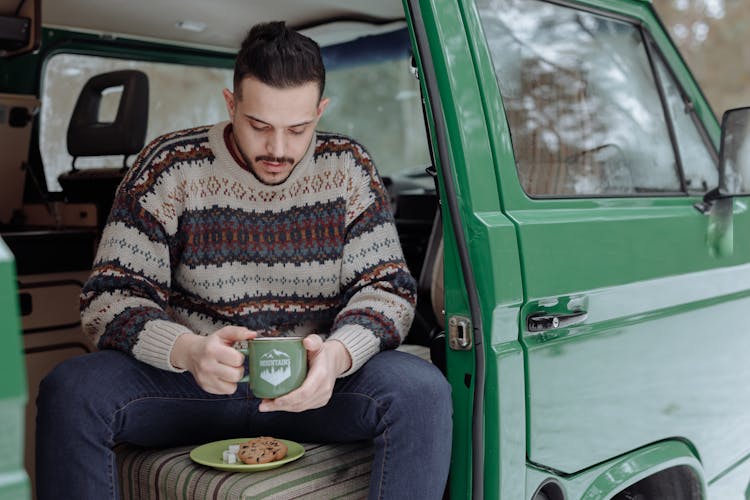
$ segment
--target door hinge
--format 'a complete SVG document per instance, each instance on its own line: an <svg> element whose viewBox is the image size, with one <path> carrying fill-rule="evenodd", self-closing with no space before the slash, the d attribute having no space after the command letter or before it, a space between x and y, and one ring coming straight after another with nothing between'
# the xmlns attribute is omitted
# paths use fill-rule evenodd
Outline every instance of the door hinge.
<svg viewBox="0 0 750 500"><path fill-rule="evenodd" d="M473 334L471 321L469 318L461 316L451 316L448 321L449 339L449 345L452 350L470 350L473 345Z"/></svg>

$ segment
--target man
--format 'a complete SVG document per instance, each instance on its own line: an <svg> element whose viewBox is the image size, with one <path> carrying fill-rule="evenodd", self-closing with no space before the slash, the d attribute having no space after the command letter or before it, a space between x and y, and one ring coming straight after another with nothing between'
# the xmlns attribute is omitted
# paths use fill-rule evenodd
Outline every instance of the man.
<svg viewBox="0 0 750 500"><path fill-rule="evenodd" d="M84 329L96 342L101 351L63 362L41 383L38 401L37 446L37 489L39 498L101 499L119 496L113 446L119 442L162 447L258 434L315 442L373 439L375 450L369 490L372 498L440 498L447 478L451 436L450 387L437 369L416 357L394 351L411 326L416 285L405 265L384 187L366 150L349 138L314 130L329 100L322 98L325 73L318 44L278 23L255 25L244 41L236 62L233 91L223 90L231 122L167 134L146 147L122 183L103 234L92 275L83 290L81 302ZM301 387L275 400L256 400L243 383L243 357L233 346L238 341L252 339L260 332L304 335L309 363L308 375Z"/></svg>

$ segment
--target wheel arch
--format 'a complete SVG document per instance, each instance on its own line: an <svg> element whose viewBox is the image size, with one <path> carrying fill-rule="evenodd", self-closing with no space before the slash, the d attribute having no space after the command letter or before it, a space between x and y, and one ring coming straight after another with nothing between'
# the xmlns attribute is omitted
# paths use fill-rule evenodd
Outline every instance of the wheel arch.
<svg viewBox="0 0 750 500"><path fill-rule="evenodd" d="M703 467L693 446L681 439L675 438L646 446L632 451L612 461L608 467L600 471L583 494L580 500L590 500L606 498L611 498L633 486L666 471L673 470L683 477L690 477L699 492L699 498L706 498L706 484L703 472Z"/></svg>

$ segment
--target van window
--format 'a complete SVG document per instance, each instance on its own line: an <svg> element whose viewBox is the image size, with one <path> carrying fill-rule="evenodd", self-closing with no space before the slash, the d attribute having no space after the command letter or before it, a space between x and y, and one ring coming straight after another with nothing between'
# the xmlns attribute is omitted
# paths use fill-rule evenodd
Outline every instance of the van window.
<svg viewBox="0 0 750 500"><path fill-rule="evenodd" d="M221 89L232 88L232 70L191 66L187 72L184 65L128 60L64 53L52 56L45 66L42 99L45 104L41 116L40 146L49 191L61 191L57 176L71 168L72 158L67 152L66 137L67 128L78 94L88 78L97 74L120 69L140 69L148 75L150 91L149 120L146 143L165 132L228 120ZM381 175L414 177L414 182L428 190L434 187L432 180L424 175L424 169L430 161L418 82L411 72L409 57L365 59L339 67L333 65L327 71L326 96L331 97L331 102L320 123L320 129L343 133L360 141L370 152ZM100 119L105 122L114 118L121 93L114 87L104 94L100 108ZM77 159L75 167L100 166L121 166L123 157L90 157ZM408 44L402 53L407 54Z"/></svg>
<svg viewBox="0 0 750 500"><path fill-rule="evenodd" d="M40 120L40 147L48 191L62 191L57 179L60 174L71 168L73 158L68 154L66 140L68 124L80 90L89 78L98 74L121 69L138 69L146 73L149 79L149 120L146 138L146 143L166 132L213 123L228 119L225 103L220 90L232 87L232 70L225 69L154 62L150 62L65 53L60 53L49 58L44 69L42 96L43 105ZM99 116L102 121L111 121L116 112L122 89L112 88L103 95ZM122 166L123 156L109 157L82 157L76 160L76 168L111 166Z"/></svg>
<svg viewBox="0 0 750 500"><path fill-rule="evenodd" d="M595 14L537 0L476 0L490 51L511 134L519 176L524 190L531 196L571 197L580 196L630 196L683 193L677 160L670 138L665 114L642 34L635 25Z"/></svg>
<svg viewBox="0 0 750 500"><path fill-rule="evenodd" d="M332 99L319 124L320 129L347 134L363 144L371 155L380 174L391 178L405 177L413 180L427 189L434 189L434 183L424 172L425 167L430 164L430 158L418 80L412 74L409 56L384 60L364 61L360 64L341 67L332 67L327 70L325 95Z"/></svg>

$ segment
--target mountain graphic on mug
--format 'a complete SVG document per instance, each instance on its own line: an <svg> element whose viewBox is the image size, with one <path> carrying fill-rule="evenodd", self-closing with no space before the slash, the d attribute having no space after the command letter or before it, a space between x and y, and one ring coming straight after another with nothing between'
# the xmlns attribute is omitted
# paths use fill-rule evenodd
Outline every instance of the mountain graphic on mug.
<svg viewBox="0 0 750 500"><path fill-rule="evenodd" d="M259 359L259 377L275 387L291 377L291 362L289 354L274 349L262 355Z"/></svg>

